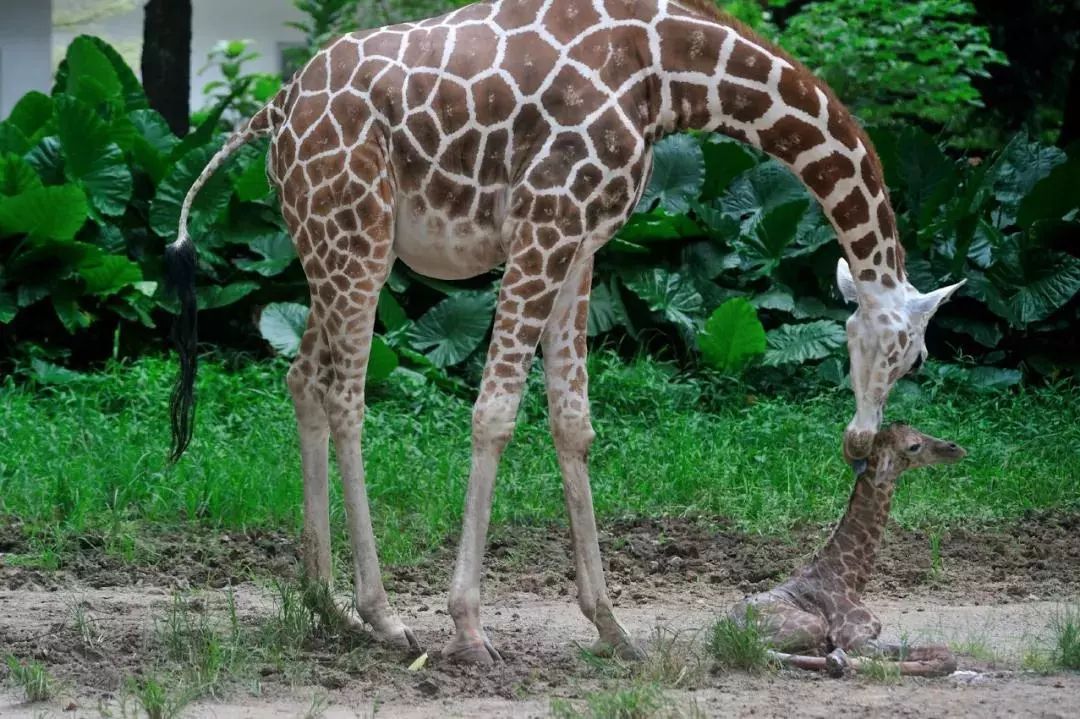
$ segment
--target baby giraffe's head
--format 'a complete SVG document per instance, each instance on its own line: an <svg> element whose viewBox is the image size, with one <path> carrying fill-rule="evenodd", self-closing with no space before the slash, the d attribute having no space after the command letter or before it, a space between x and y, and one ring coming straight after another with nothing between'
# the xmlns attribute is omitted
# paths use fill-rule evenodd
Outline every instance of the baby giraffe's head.
<svg viewBox="0 0 1080 719"><path fill-rule="evenodd" d="M966 450L955 443L939 439L925 434L906 424L897 422L882 428L875 436L873 446L871 466L875 467L878 472L884 470L895 476L908 469L940 464L947 464L956 462L967 454Z"/></svg>

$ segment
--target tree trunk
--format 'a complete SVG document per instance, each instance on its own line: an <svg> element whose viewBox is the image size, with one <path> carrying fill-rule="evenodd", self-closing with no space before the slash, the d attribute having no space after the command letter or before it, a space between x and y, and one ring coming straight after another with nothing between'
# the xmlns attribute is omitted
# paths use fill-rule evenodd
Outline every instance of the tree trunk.
<svg viewBox="0 0 1080 719"><path fill-rule="evenodd" d="M1062 147L1067 147L1072 143L1080 140L1080 51L1073 61L1065 103L1063 122L1058 144Z"/></svg>
<svg viewBox="0 0 1080 719"><path fill-rule="evenodd" d="M192 0L148 0L145 5L144 26L144 42L141 65L143 82L151 107L161 113L176 136L184 136L189 132L190 118L189 102L192 29Z"/></svg>

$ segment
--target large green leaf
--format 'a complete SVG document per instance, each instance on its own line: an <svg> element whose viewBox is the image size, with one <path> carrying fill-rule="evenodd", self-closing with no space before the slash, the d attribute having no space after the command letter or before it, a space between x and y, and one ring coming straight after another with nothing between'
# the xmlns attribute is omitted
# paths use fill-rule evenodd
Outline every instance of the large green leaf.
<svg viewBox="0 0 1080 719"><path fill-rule="evenodd" d="M195 149L185 155L173 168L159 186L151 207L151 224L155 233L166 239L176 237L182 205L189 189L217 151L217 147L206 145ZM209 179L196 198L193 205L189 230L193 236L204 233L229 203L232 192L226 173L219 172Z"/></svg>
<svg viewBox="0 0 1080 719"><path fill-rule="evenodd" d="M789 247L794 241L801 221L809 206L809 199L798 199L771 208L760 217L760 221L756 222L749 233L742 235L736 243L736 248L744 262L744 267L753 270L758 275L769 275L779 264Z"/></svg>
<svg viewBox="0 0 1080 719"><path fill-rule="evenodd" d="M705 177L705 159L700 143L695 137L683 133L666 137L653 147L653 163L651 179L639 202L638 208L645 212L655 205L672 214L682 214L689 210L691 202L699 197Z"/></svg>
<svg viewBox="0 0 1080 719"><path fill-rule="evenodd" d="M258 289L259 285L252 282L238 282L222 286L212 286L200 287L196 290L198 305L198 309L203 310L215 309L233 304L237 302Z"/></svg>
<svg viewBox="0 0 1080 719"><path fill-rule="evenodd" d="M699 227L691 218L684 214L672 215L661 208L657 208L651 211L633 214L618 233L618 238L626 242L642 244L653 242L677 239L685 237L699 236L702 232Z"/></svg>
<svg viewBox="0 0 1080 719"><path fill-rule="evenodd" d="M133 180L122 151L111 139L110 128L91 106L73 97L61 96L56 100L56 114L58 134L66 160L65 171L68 179L81 182L95 207L105 215L116 216L124 213L132 194Z"/></svg>
<svg viewBox="0 0 1080 719"><path fill-rule="evenodd" d="M663 315L666 320L690 332L696 332L700 325L703 308L703 298L690 281L681 275L659 268L652 268L624 278L624 284L648 305L650 309Z"/></svg>
<svg viewBox="0 0 1080 719"><path fill-rule="evenodd" d="M594 284L591 291L587 335L594 336L607 332L621 325L630 330L630 335L634 334L633 328L619 292L616 279L607 283L601 282Z"/></svg>
<svg viewBox="0 0 1080 719"><path fill-rule="evenodd" d="M132 154L136 162L146 170L155 184L160 183L172 165L171 155L180 141L172 132L164 118L156 110L143 109L130 112L129 119L136 131L136 136L132 145Z"/></svg>
<svg viewBox="0 0 1080 719"><path fill-rule="evenodd" d="M752 235L759 224L775 209L796 201L809 202L810 197L804 185L785 167L774 159L760 164L736 178L727 193L721 198L720 207L724 214L739 222L744 235Z"/></svg>
<svg viewBox="0 0 1080 719"><path fill-rule="evenodd" d="M124 99L124 89L115 67L93 38L84 35L76 38L69 44L65 59L66 83L65 93L95 106L104 103L114 103L122 106Z"/></svg>
<svg viewBox="0 0 1080 719"><path fill-rule="evenodd" d="M755 357L763 353L766 348L766 334L752 304L744 298L732 298L718 307L706 321L704 331L698 335L698 343L707 364L723 372L730 374L739 372Z"/></svg>
<svg viewBox="0 0 1080 719"><path fill-rule="evenodd" d="M92 264L81 266L78 271L86 283L86 292L90 294L103 295L113 294L126 287L142 280L142 272L139 266L126 258L118 255L105 255Z"/></svg>
<svg viewBox="0 0 1080 719"><path fill-rule="evenodd" d="M895 170L889 173L891 177L890 181L898 191L908 215L915 221L917 229L929 224L936 211L954 190L957 182L957 171L955 163L949 159L930 135L916 127L905 127L896 138Z"/></svg>
<svg viewBox="0 0 1080 719"><path fill-rule="evenodd" d="M43 183L49 185L62 184L68 181L65 171L65 164L64 153L59 138L55 136L50 136L44 138L32 149L25 155L25 159L37 172Z"/></svg>
<svg viewBox="0 0 1080 719"><path fill-rule="evenodd" d="M399 364L398 356L382 337L375 334L372 338L366 376L366 384L380 383L386 380Z"/></svg>
<svg viewBox="0 0 1080 719"><path fill-rule="evenodd" d="M236 195L239 200L245 202L262 200L272 191L267 176L266 151L256 154L248 161L242 172L238 175L233 184Z"/></svg>
<svg viewBox="0 0 1080 719"><path fill-rule="evenodd" d="M18 311L18 304L15 296L6 292L0 291L0 325L7 324L13 320Z"/></svg>
<svg viewBox="0 0 1080 719"><path fill-rule="evenodd" d="M1080 290L1080 259L1063 253L1040 250L1028 250L1017 256L1013 256L1015 264L1009 267L998 266L989 274L1003 291L1009 311L1007 318L1013 324L1021 327L1047 317L1070 301Z"/></svg>
<svg viewBox="0 0 1080 719"><path fill-rule="evenodd" d="M492 292L462 292L446 298L432 308L414 324L410 332L410 340L416 349L424 352L436 366L445 367L460 363L470 356L482 343L491 324L496 299Z"/></svg>
<svg viewBox="0 0 1080 719"><path fill-rule="evenodd" d="M995 391L1019 384L1023 376L1019 370L989 366L973 367L969 372L969 379L967 386L977 390L988 391Z"/></svg>
<svg viewBox="0 0 1080 719"><path fill-rule="evenodd" d="M1 154L0 159L0 195L7 196L17 195L30 190L44 186L34 168L21 157L13 154Z"/></svg>
<svg viewBox="0 0 1080 719"><path fill-rule="evenodd" d="M1040 220L1056 220L1068 217L1076 217L1080 212L1080 154L1053 168L1048 175L1036 182L1020 203L1016 221L1022 226L1028 227Z"/></svg>
<svg viewBox="0 0 1080 719"><path fill-rule="evenodd" d="M261 335L278 353L288 357L294 357L298 353L301 340L306 329L309 307L295 303L273 303L265 307L260 315L259 330Z"/></svg>
<svg viewBox="0 0 1080 719"><path fill-rule="evenodd" d="M1001 204L1000 217L997 224L1002 227L1013 223L1016 219L1017 212L1024 197L1059 164L1065 162L1066 157L1064 152L1058 148L1031 140L1026 134L1020 133L1013 137L995 160L987 178L992 184L994 195Z"/></svg>
<svg viewBox="0 0 1080 719"><path fill-rule="evenodd" d="M17 127L9 122L5 121L0 123L0 153L9 153L18 155L22 155L29 151L32 146L30 139Z"/></svg>
<svg viewBox="0 0 1080 719"><path fill-rule="evenodd" d="M16 196L0 198L0 235L26 234L56 240L71 241L88 218L89 210L84 192L79 187L72 185L33 188Z"/></svg>
<svg viewBox="0 0 1080 719"><path fill-rule="evenodd" d="M843 325L827 320L820 320L814 322L784 325L768 333L768 350L765 355L764 364L772 366L791 364L800 364L813 360L826 358L846 344L846 333Z"/></svg>
<svg viewBox="0 0 1080 719"><path fill-rule="evenodd" d="M377 308L377 316L388 332L400 330L408 325L409 321L405 312L389 287L384 285L380 293Z"/></svg>
<svg viewBox="0 0 1080 719"><path fill-rule="evenodd" d="M255 272L265 277L269 277L277 275L284 271L296 258L296 253L290 237L286 232L277 232L257 237L250 245L250 249L262 256L260 260L242 259L237 260L235 264L242 269Z"/></svg>
<svg viewBox="0 0 1080 719"><path fill-rule="evenodd" d="M706 172L701 196L708 202L721 197L735 177L758 164L758 158L754 156L746 145L718 133L708 134L701 146L705 162Z"/></svg>
<svg viewBox="0 0 1080 719"><path fill-rule="evenodd" d="M53 117L53 99L43 93L32 91L23 96L16 104L12 110L6 122L19 129L26 138L32 140L38 136Z"/></svg>

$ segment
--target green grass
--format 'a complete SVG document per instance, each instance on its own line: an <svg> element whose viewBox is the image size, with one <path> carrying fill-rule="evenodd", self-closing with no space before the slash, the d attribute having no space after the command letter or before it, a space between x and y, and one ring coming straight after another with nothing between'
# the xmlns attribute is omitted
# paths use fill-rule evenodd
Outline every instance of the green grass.
<svg viewBox="0 0 1080 719"><path fill-rule="evenodd" d="M1064 607L1052 620L1051 625L1054 646L1052 652L1053 662L1060 668L1076 671L1080 671L1080 605Z"/></svg>
<svg viewBox="0 0 1080 719"><path fill-rule="evenodd" d="M0 388L0 512L19 517L31 531L31 550L41 562L55 562L65 539L92 528L112 553L129 558L138 554L140 537L150 528L185 526L300 528L302 500L299 461L291 404L284 384L285 362L245 363L208 359L200 369L196 439L178 467L167 467L167 401L176 366L169 360L151 358L116 365L67 385L33 390L9 381ZM679 376L670 366L645 360L625 366L601 354L593 363L593 416L598 436L591 455L593 493L599 517L695 514L730 517L748 531L776 532L799 521L832 522L848 495L852 476L841 460L840 437L855 404L849 390L808 389L798 396L749 395L745 387ZM1011 518L1033 509L1076 506L1080 473L1080 391L1066 387L976 395L938 385L911 386L895 393L887 419L905 419L924 431L962 443L972 454L958 465L914 472L900 484L893 515L901 524L934 527ZM364 441L368 488L383 560L392 563L410 562L458 531L469 462L471 402L398 376L370 393ZM515 436L501 464L493 516L494 524L562 522L564 514L561 483L548 430L541 381L534 373ZM339 482L333 482L333 523L339 535L344 525Z"/></svg>
<svg viewBox="0 0 1080 719"><path fill-rule="evenodd" d="M45 701L52 697L55 689L55 682L44 665L37 661L19 661L15 656L9 655L6 659L9 683L21 688L27 701L31 703Z"/></svg>
<svg viewBox="0 0 1080 719"><path fill-rule="evenodd" d="M757 674L769 669L772 664L769 649L760 632L758 616L752 607L747 607L745 621L739 621L729 617L720 618L713 626L708 645L708 652L718 668L725 671L736 670Z"/></svg>
<svg viewBox="0 0 1080 719"><path fill-rule="evenodd" d="M566 700L554 699L551 703L551 715L557 719L670 719L695 718L702 715L694 705L684 709L667 696L658 685L644 683L636 683L620 689L593 692L587 695L583 703L573 703Z"/></svg>

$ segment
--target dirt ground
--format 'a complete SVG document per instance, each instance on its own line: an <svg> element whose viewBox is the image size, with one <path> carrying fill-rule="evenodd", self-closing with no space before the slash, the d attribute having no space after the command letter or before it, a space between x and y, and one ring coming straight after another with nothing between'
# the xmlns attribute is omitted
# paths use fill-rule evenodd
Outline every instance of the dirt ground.
<svg viewBox="0 0 1080 719"><path fill-rule="evenodd" d="M960 672L949 678L882 682L860 677L836 680L790 670L757 676L714 672L702 648L709 626L743 594L764 589L785 576L823 540L823 529L799 529L782 538L747 535L716 521L662 520L607 523L603 542L611 589L621 620L655 657L671 652L687 669L667 694L684 712L710 716L900 716L905 717L1080 716L1080 674L1043 675L1022 670L1024 654L1047 646L1049 624L1065 603L1080 600L1080 516L1040 514L994 530L955 530L941 535L940 563L934 566L928 536L892 526L866 600L884 621L886 638L950 642L960 654ZM491 669L456 668L439 662L437 651L451 636L445 593L453 558L452 542L420 564L386 571L392 602L432 655L422 671L406 670L413 657L357 643L315 646L303 654L301 668L265 662L220 697L189 704L182 717L412 717L443 716L548 717L552 698L577 700L596 690L624 686L632 669L587 659L581 651L595 637L576 607L569 547L563 530L518 527L494 532L484 595L484 622L505 663ZM127 564L106 553L100 540L89 536L56 572L4 566L4 557L26 551L18 526L0 530L0 653L41 660L62 683L56 698L44 704L23 704L12 688L0 689L0 717L135 715L123 689L126 678L143 675L162 661L160 626L178 592L192 612L222 621L227 615L227 586L233 590L241 626L263 628L275 617L273 580L295 578L298 550L292 538L272 534L178 535L155 539L150 560ZM78 627L77 608L91 623Z"/></svg>

